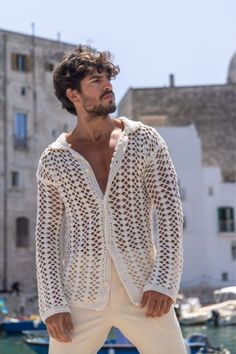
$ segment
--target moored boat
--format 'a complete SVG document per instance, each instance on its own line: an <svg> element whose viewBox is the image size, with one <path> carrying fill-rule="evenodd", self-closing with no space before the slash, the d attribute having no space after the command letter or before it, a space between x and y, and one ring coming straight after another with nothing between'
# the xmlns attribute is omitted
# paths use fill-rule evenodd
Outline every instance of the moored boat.
<svg viewBox="0 0 236 354"><path fill-rule="evenodd" d="M228 301L221 302L216 304L205 306L200 307L190 312L182 312L179 318L180 325L202 325L202 324L218 326L232 325L236 325L236 300L226 300Z"/></svg>
<svg viewBox="0 0 236 354"><path fill-rule="evenodd" d="M186 339L185 340L187 350L188 354L199 354L203 353L208 354L230 354L230 351L222 346L216 347L210 344L207 336L201 333L193 333L191 336Z"/></svg>
<svg viewBox="0 0 236 354"><path fill-rule="evenodd" d="M200 313L196 311L197 312L192 313L188 313L184 315L184 316L179 319L180 324L183 325L201 325L206 323L210 318L211 317L210 314L206 313Z"/></svg>
<svg viewBox="0 0 236 354"><path fill-rule="evenodd" d="M98 354L139 354L138 350L129 342L117 328L112 328L112 329L106 341L102 347L98 352ZM189 337L185 339L185 343L188 354L198 354L202 353L221 354L229 354L231 352L221 346L220 347L216 347L210 344L207 336L203 334L199 333L194 333ZM40 354L48 354L49 341L49 337L47 331L23 331L25 336L23 340L35 353Z"/></svg>
<svg viewBox="0 0 236 354"><path fill-rule="evenodd" d="M13 317L5 317L0 323L0 330L5 332L8 334L13 334L20 333L25 330L41 330L46 329L46 327L44 323L40 320L29 319L25 319Z"/></svg>
<svg viewBox="0 0 236 354"><path fill-rule="evenodd" d="M129 342L117 328L112 328L108 337L106 341L102 347L98 352L98 354L139 354L138 350L134 347L132 343ZM48 354L49 341L49 337L47 331L23 331L24 336L23 340L35 353L40 354Z"/></svg>

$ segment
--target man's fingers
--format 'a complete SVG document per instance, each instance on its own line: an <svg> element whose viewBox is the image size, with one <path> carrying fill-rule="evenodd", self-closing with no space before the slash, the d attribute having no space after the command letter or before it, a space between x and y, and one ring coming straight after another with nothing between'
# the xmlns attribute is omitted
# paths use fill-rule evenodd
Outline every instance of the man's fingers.
<svg viewBox="0 0 236 354"><path fill-rule="evenodd" d="M158 305L158 303L157 302L153 315L153 317L157 316L159 317L163 315L168 313L170 309L172 303L165 298L166 299L161 300Z"/></svg>
<svg viewBox="0 0 236 354"><path fill-rule="evenodd" d="M147 305L146 316L149 317L147 316L152 316L152 314L154 310L156 302L155 301L150 295L148 298Z"/></svg>
<svg viewBox="0 0 236 354"><path fill-rule="evenodd" d="M65 342L71 341L71 340L70 336L66 333L66 326L64 320L64 318L61 319L63 320L59 323L57 328L59 336L63 341L67 341Z"/></svg>
<svg viewBox="0 0 236 354"><path fill-rule="evenodd" d="M53 324L50 328L51 334L52 332L52 337L56 340L62 342L64 341L60 334L60 331L58 327L58 324Z"/></svg>
<svg viewBox="0 0 236 354"><path fill-rule="evenodd" d="M148 298L148 293L144 292L142 298L141 303L141 307L144 307L146 305Z"/></svg>
<svg viewBox="0 0 236 354"><path fill-rule="evenodd" d="M159 317L165 314L167 309L167 306L168 302L166 298L164 298L160 303L160 305L158 309L157 310L156 316L160 316Z"/></svg>
<svg viewBox="0 0 236 354"><path fill-rule="evenodd" d="M172 301L168 301L167 304L166 308L166 312L164 313L168 313L170 311L171 305L174 303Z"/></svg>
<svg viewBox="0 0 236 354"><path fill-rule="evenodd" d="M69 331L73 330L74 326L73 325L72 319L70 314L66 314L64 318L64 327L67 328L65 329Z"/></svg>
<svg viewBox="0 0 236 354"><path fill-rule="evenodd" d="M60 341L61 342L67 342L71 341L71 337L66 333L69 332L73 329L73 325L71 317L71 314L68 312L64 312L62 313L58 313L51 316L46 319L46 324L49 335L56 340Z"/></svg>
<svg viewBox="0 0 236 354"><path fill-rule="evenodd" d="M152 315L152 317L160 316L160 313L163 307L163 302L159 300L160 301L156 301L155 304L155 305Z"/></svg>
<svg viewBox="0 0 236 354"><path fill-rule="evenodd" d="M48 328L49 334L50 335L56 340L60 341L61 342L67 342L71 341L71 339L68 334L67 336L66 329L66 327L62 320L62 319L56 323L54 323Z"/></svg>
<svg viewBox="0 0 236 354"><path fill-rule="evenodd" d="M149 316L154 317L159 316L159 317L169 312L171 307L171 306L174 302L170 297L166 295L156 291L147 291L143 293L143 294L141 302L141 307L144 307L146 304L147 311L146 309L146 314L147 318Z"/></svg>

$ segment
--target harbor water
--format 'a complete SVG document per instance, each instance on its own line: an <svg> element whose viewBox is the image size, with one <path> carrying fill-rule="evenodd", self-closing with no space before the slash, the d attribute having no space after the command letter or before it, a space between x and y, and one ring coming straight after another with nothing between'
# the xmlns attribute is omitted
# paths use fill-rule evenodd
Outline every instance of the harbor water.
<svg viewBox="0 0 236 354"><path fill-rule="evenodd" d="M193 333L196 332L201 333L207 335L212 346L219 346L222 344L229 350L231 354L236 354L236 326L232 325L233 326L208 327L208 326L203 325L201 326L182 326L182 331L183 335L185 338L189 336Z"/></svg>
<svg viewBox="0 0 236 354"><path fill-rule="evenodd" d="M182 333L185 338L192 334L194 332L199 332L208 335L210 343L215 346L222 344L228 349L230 350L231 354L236 354L236 326L224 326L216 328L212 327L200 326L187 326L182 328ZM19 335L15 336L3 336L3 334L0 338L0 354L33 354L32 350L23 342L23 336ZM174 352L170 354L175 354Z"/></svg>

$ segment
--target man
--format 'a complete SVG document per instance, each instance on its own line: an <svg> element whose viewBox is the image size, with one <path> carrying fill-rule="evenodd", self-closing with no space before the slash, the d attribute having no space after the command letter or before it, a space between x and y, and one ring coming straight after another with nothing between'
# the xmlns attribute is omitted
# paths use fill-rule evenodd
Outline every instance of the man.
<svg viewBox="0 0 236 354"><path fill-rule="evenodd" d="M73 52L65 56L54 72L54 92L64 108L77 117L77 124L73 131L62 134L42 152L37 171L38 193L38 210L36 232L36 259L40 314L47 327L50 337L49 354L95 354L103 344L112 326L118 327L142 354L181 354L186 353L179 325L173 308L178 291L182 268L182 233L183 217L176 173L165 142L156 130L148 126L124 117L117 119L110 116L116 109L115 100L111 82L119 72L119 67L112 64L110 52L100 52L88 46L81 45ZM158 221L158 234L153 233L151 221L152 210L156 210ZM66 232L61 233L63 216L66 221Z"/></svg>

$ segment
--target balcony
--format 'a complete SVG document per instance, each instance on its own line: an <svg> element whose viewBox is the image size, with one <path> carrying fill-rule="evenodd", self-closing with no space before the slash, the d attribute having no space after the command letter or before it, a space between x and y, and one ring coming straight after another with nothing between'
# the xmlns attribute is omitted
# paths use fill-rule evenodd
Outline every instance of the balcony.
<svg viewBox="0 0 236 354"><path fill-rule="evenodd" d="M234 231L226 231L228 232L223 231L219 231L218 235L223 238L236 239L236 232Z"/></svg>
<svg viewBox="0 0 236 354"><path fill-rule="evenodd" d="M13 137L14 141L14 149L19 150L27 150L28 148L28 137L23 137L23 138L15 136Z"/></svg>

